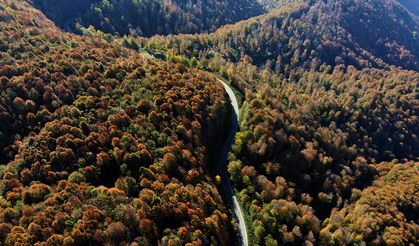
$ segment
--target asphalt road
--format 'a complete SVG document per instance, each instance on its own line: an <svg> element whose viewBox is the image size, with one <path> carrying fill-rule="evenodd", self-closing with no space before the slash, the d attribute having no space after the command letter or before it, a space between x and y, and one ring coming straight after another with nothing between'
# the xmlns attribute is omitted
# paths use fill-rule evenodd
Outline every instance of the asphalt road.
<svg viewBox="0 0 419 246"><path fill-rule="evenodd" d="M228 163L227 158L228 153L230 149L238 128L239 110L238 103L237 99L232 89L225 83L219 79L218 80L224 87L230 99L231 104L233 108L232 126L228 137L225 144L220 158L220 162L221 178L223 186L227 194L228 199L231 207L234 213L237 223L240 235L240 241L242 246L248 246L248 239L246 226L243 214L236 197L233 192L229 179L227 168ZM70 24L73 20L72 19L67 21L64 25L64 30L67 32L72 33L70 26ZM154 58L155 57L148 54L146 54L150 57Z"/></svg>
<svg viewBox="0 0 419 246"><path fill-rule="evenodd" d="M220 159L220 165L221 175L222 184L227 194L228 200L236 218L237 223L240 235L241 245L248 246L248 239L246 226L243 214L236 197L233 192L229 179L227 168L228 163L227 158L228 153L231 148L232 143L234 139L238 127L239 111L238 103L233 91L227 84L220 80L218 81L224 86L225 90L230 98L231 104L234 110L232 120L232 126L230 132L223 149Z"/></svg>

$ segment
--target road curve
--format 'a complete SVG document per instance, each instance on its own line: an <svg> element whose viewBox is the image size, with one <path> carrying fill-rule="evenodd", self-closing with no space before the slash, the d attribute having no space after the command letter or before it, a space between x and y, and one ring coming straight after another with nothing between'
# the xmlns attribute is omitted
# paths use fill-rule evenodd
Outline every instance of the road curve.
<svg viewBox="0 0 419 246"><path fill-rule="evenodd" d="M218 80L224 87L229 97L234 111L232 119L232 126L229 134L221 154L220 161L220 168L222 184L224 188L231 207L233 211L236 218L237 223L240 234L241 244L243 246L248 246L248 239L246 226L243 214L236 197L233 192L229 179L227 168L228 161L227 160L227 155L231 148L232 143L236 134L238 126L239 113L239 109L237 100L233 91L227 84L222 81L218 79Z"/></svg>
<svg viewBox="0 0 419 246"><path fill-rule="evenodd" d="M229 97L232 107L234 111L232 116L232 126L227 139L223 148L220 158L220 168L222 184L224 188L231 207L234 213L237 223L240 235L240 241L242 246L248 246L248 238L246 225L245 220L243 214L236 197L233 192L229 179L227 168L228 163L227 158L228 153L230 149L238 128L239 110L238 103L237 99L232 89L226 83L219 79L218 80L223 86ZM73 19L69 19L64 25L64 30L69 33L73 33L70 27L70 24ZM143 55L156 59L153 55L148 53Z"/></svg>
<svg viewBox="0 0 419 246"><path fill-rule="evenodd" d="M230 205L234 213L237 223L240 235L240 241L242 246L248 246L248 237L246 225L245 220L243 214L236 197L233 192L229 179L227 168L228 161L227 160L227 156L230 149L238 128L239 111L238 102L236 97L232 89L226 83L219 79L218 80L223 86L228 95L233 109L232 126L220 156L220 175L222 184L226 192L227 197ZM158 59L149 53L143 55L149 57L153 59Z"/></svg>

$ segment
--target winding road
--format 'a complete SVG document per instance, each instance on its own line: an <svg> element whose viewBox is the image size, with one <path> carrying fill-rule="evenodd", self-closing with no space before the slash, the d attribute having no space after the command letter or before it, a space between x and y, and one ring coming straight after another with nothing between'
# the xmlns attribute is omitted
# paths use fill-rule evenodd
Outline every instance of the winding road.
<svg viewBox="0 0 419 246"><path fill-rule="evenodd" d="M230 99L234 111L232 119L232 126L229 134L221 154L220 161L220 168L222 184L225 190L231 207L233 211L237 221L238 227L240 233L241 245L244 246L248 246L248 239L246 225L243 214L236 197L233 192L229 179L227 169L227 163L228 165L227 157L228 153L231 148L232 143L234 139L238 127L239 111L238 103L235 95L232 89L224 82L219 79L218 80L224 87Z"/></svg>
<svg viewBox="0 0 419 246"><path fill-rule="evenodd" d="M237 222L238 228L240 235L240 241L242 246L249 246L248 237L246 225L245 220L243 214L236 197L231 186L229 179L227 168L228 163L227 156L229 152L238 128L239 110L238 102L236 97L232 89L226 83L219 79L218 80L223 86L228 95L233 109L232 126L220 156L220 175L222 184L226 192L227 198L230 205L234 213ZM158 59L149 53L143 55L149 57L153 59Z"/></svg>
<svg viewBox="0 0 419 246"><path fill-rule="evenodd" d="M227 139L223 148L220 158L220 174L223 186L226 192L227 197L229 201L228 201L234 213L237 223L240 235L240 241L242 246L248 246L248 238L245 220L243 214L236 197L233 192L229 179L227 168L228 163L227 158L228 153L230 149L238 128L239 110L238 102L236 97L232 89L226 83L219 79L217 80L222 84L230 99L231 104L234 111L232 119L232 126ZM74 20L70 19L65 22L63 29L69 33L73 33L70 27L70 23ZM143 55L155 59L157 58L148 53Z"/></svg>

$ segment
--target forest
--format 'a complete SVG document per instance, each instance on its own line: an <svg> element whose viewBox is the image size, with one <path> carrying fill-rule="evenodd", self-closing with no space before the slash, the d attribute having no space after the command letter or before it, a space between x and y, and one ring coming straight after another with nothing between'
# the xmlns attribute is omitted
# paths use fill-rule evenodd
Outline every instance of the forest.
<svg viewBox="0 0 419 246"><path fill-rule="evenodd" d="M0 1L1 55L1 102L0 107L2 148L1 165L0 200L0 240L6 245L64 245L113 244L124 241L140 245L153 245L157 242L168 245L192 243L196 244L227 243L231 240L229 232L232 228L226 208L208 172L214 163L208 154L216 136L214 132L223 133L221 128L228 117L224 91L212 75L177 64L165 63L143 57L136 53L105 41L62 33L38 12L24 2Z"/></svg>
<svg viewBox="0 0 419 246"><path fill-rule="evenodd" d="M35 5L46 13L48 17L52 19L61 26L70 25L74 25L78 22L87 28L91 25L107 33L126 35L127 34L146 36L151 36L156 34L197 33L205 31L213 31L222 25L232 23L264 13L263 7L256 0L173 0L169 1L163 0L91 0L87 1L83 0L32 0Z"/></svg>
<svg viewBox="0 0 419 246"><path fill-rule="evenodd" d="M358 69L369 67L388 69L392 66L396 66L411 70L419 71L419 51L417 30L419 30L418 18L398 4L375 0L369 1L347 0L338 1L316 1L312 4L305 2L297 1L263 15L231 25L225 26L210 34L192 35L158 36L138 41L147 48L160 50L165 53L194 57L204 60L204 65L216 62L251 63L259 68L274 72L277 75L288 75L293 72L310 70L331 73L336 66L353 66ZM398 16L403 22L393 17Z"/></svg>
<svg viewBox="0 0 419 246"><path fill-rule="evenodd" d="M0 240L5 245L240 245L238 223L219 178L220 153L231 127L232 110L229 98L218 79L222 79L231 86L239 99L240 111L239 126L229 153L227 169L231 186L245 216L249 245L417 245L419 236L418 200L419 192L419 20L416 1L366 0L268 0L212 1L108 0L104 1L0 0Z"/></svg>
<svg viewBox="0 0 419 246"><path fill-rule="evenodd" d="M317 238L322 237L321 231L332 211L346 206L351 203L354 192L368 187L377 176L382 162L417 160L419 145L418 138L417 97L418 77L416 72L384 72L373 68L344 74L337 72L330 74L322 74L308 73L292 83L284 82L280 89L262 86L254 92L255 96L248 96L242 108L244 116L230 156L229 171L239 193L240 201L246 208L252 221L253 232L258 244L269 244L274 240L280 245L315 244ZM415 237L399 238L398 232L394 230L385 233L392 237L397 238L401 245L415 242ZM401 211L400 214L409 218L408 214L415 214L414 206ZM416 189L417 196L417 185L412 182L406 184L406 189ZM412 178L418 179L417 162L415 167ZM279 207L284 214L271 212ZM347 240L335 245L351 244ZM369 242L360 237L358 243ZM350 212L347 217L356 218ZM393 203L389 203L386 208L390 209ZM333 237L327 244L331 244ZM386 77L386 83L382 82Z"/></svg>

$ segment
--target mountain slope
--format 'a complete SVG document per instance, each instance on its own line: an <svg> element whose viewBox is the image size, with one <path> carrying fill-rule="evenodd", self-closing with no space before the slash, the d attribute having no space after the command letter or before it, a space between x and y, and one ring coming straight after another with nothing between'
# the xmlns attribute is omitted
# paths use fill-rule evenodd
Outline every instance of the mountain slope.
<svg viewBox="0 0 419 246"><path fill-rule="evenodd" d="M222 85L207 73L178 64L167 63L144 57L137 53L97 38L80 37L62 32L39 12L23 1L0 0L0 136L1 140L0 171L0 241L7 245L61 244L72 245L138 244L142 245L173 244L232 244L233 231L227 210L215 185L208 172L217 167L216 157L209 154L217 144L228 120L228 104Z"/></svg>
<svg viewBox="0 0 419 246"><path fill-rule="evenodd" d="M197 68L208 70L228 80L241 104L239 127L230 152L226 155L228 174L223 173L222 182L228 176L247 223L249 242L258 245L287 245L414 244L418 227L415 201L417 188L419 151L417 40L417 17L396 1L382 0L259 1L270 13L225 26L210 34L143 37L133 36L115 37L92 28L83 30L84 37L62 32L39 11L22 1L0 0L0 122L0 163L5 164L0 167L0 241L6 245L21 244L98 245L232 245L236 240L236 226L218 191L222 184L217 176L218 156L228 129L231 110L225 92L214 76ZM181 5L187 1L173 1L170 9L176 18L192 9L198 13L200 9ZM135 1L150 12L162 10L158 1ZM64 15L67 21L84 14L77 11L83 6L77 4ZM111 3L116 10L120 7L117 0L96 3L98 13ZM109 26L126 25L121 19L109 20ZM166 19L152 28L165 28Z"/></svg>
<svg viewBox="0 0 419 246"><path fill-rule="evenodd" d="M342 244L346 245L357 244L388 244L413 245L417 243L417 232L418 226L416 223L418 209L415 205L417 198L417 192L419 188L419 162L407 162L409 163L398 164L382 163L381 165L384 170L374 185L362 191L357 191L353 197L354 203L341 210L334 211L321 233L322 244L329 245L333 245Z"/></svg>
<svg viewBox="0 0 419 246"><path fill-rule="evenodd" d="M297 74L292 79L269 79L263 76L263 80L273 84L262 83L253 90L247 89L242 110L242 118L239 131L233 145L228 168L234 186L239 192L239 200L248 212L252 222L250 234L254 237L257 244L267 244L275 242L281 245L300 245L310 243L320 246L319 236L325 221L332 211L351 203L351 195L355 189L363 189L369 186L374 179L381 161L405 162L407 160L417 161L419 154L417 97L418 73L413 71L365 69L360 71L348 70L344 71L340 70L330 74L308 72ZM386 232L388 237L397 236L397 231ZM382 234L385 228L381 227L376 229L377 234ZM390 205L382 205L387 209L391 209Z"/></svg>
<svg viewBox="0 0 419 246"><path fill-rule="evenodd" d="M78 22L87 27L91 25L98 29L108 33L130 34L136 34L144 36L150 36L156 34L196 33L207 31L212 31L224 24L232 23L258 15L263 13L263 9L255 0L206 0L202 1L192 0L185 1L181 0L148 0L142 1L126 0L118 1L120 0L101 1L97 0L89 1L32 0L35 6L39 7L47 16L53 20L60 26L73 25Z"/></svg>
<svg viewBox="0 0 419 246"><path fill-rule="evenodd" d="M257 0L258 3L265 9L269 11L274 9L277 8L284 6L293 2L299 1L297 0Z"/></svg>
<svg viewBox="0 0 419 246"><path fill-rule="evenodd" d="M258 245L321 245L323 241L329 244L369 242L369 238L351 240L346 223L358 223L357 219L353 217L341 221L338 228L327 218L340 218L336 210L342 210L344 216L356 206L351 199L353 194L371 185L377 175L381 161L394 161L390 165L408 160L417 161L419 154L417 110L418 61L417 38L414 33L418 28L417 19L403 7L394 1L368 1L342 0L338 1L313 1L288 4L267 14L224 27L209 35L179 35L138 40L140 45L147 49L167 53L169 61L180 62L196 57L203 68L219 72L230 80L243 93L244 101L241 114L240 130L237 134L230 156L229 171L234 188L238 190L239 200L248 213L251 241ZM374 235L381 235L385 238L397 238L399 231L374 228ZM410 237L402 242L412 242L412 236L407 228L401 231ZM400 220L400 224L416 228L417 222L404 223ZM362 227L358 235L368 234L368 230ZM391 203L385 203L382 209L391 210ZM343 233L347 238L338 238ZM368 214L363 215L368 221Z"/></svg>
<svg viewBox="0 0 419 246"><path fill-rule="evenodd" d="M265 68L278 74L284 73L288 74L293 70L329 70L339 65L352 65L358 68L372 67L389 69L391 65L399 66L403 68L419 71L419 38L416 33L419 28L419 20L396 2L384 0L365 1L351 0L328 1L297 2L286 5L267 14L221 28L212 34L191 36L183 35L166 38L153 38L148 41L152 46L165 48L176 54L191 56L212 58L217 55L226 60L235 63L246 59L256 66Z"/></svg>

